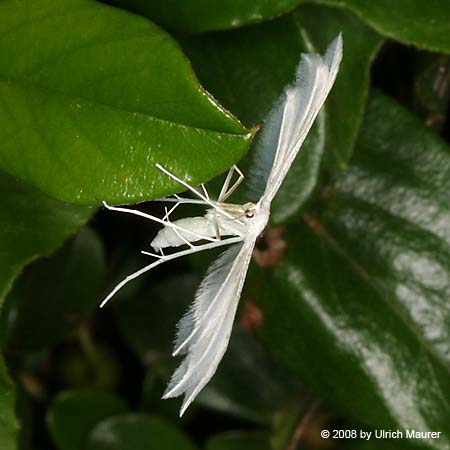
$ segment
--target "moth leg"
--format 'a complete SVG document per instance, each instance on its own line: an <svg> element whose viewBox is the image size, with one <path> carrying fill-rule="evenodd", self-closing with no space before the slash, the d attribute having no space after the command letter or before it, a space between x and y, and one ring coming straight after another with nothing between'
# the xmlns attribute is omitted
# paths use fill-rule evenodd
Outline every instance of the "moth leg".
<svg viewBox="0 0 450 450"><path fill-rule="evenodd" d="M156 255L150 252L142 251L143 254L157 257L157 260L129 275L123 280L115 286L115 287L102 302L99 307L102 307L124 286L131 281L148 271L168 261L192 254L198 252L226 245L237 243L242 241L242 237L235 237L219 241L210 242L205 244L198 245L188 249L163 256Z"/></svg>
<svg viewBox="0 0 450 450"><path fill-rule="evenodd" d="M190 242L175 228L173 230L182 241L190 247L192 248L195 246ZM166 213L165 217L167 218L168 223L171 223L169 217L170 213L167 208L166 206L165 208ZM182 229L184 228L180 227L181 230L184 230ZM172 211L175 207L170 210Z"/></svg>
<svg viewBox="0 0 450 450"><path fill-rule="evenodd" d="M166 213L162 220L166 220L169 221L169 217L172 212L178 207L180 203L178 202L168 211L166 206L165 208L165 213Z"/></svg>
<svg viewBox="0 0 450 450"><path fill-rule="evenodd" d="M170 172L158 163L154 165L161 171L171 178L179 183L188 189L207 204L213 208L218 211L223 215L231 219L234 217L217 204L217 203L213 201L208 198L203 194L186 182Z"/></svg>
<svg viewBox="0 0 450 450"><path fill-rule="evenodd" d="M243 181L245 177L241 170L235 165L230 169L230 170L228 174L223 187L222 188L221 193L219 197L219 202L223 202L227 200L236 190L240 185ZM232 185L230 189L228 189L229 184L231 181L231 176L228 178L229 175L234 173L235 170L238 175L238 178L234 184ZM226 185L226 189L224 189L225 185L228 180L228 184Z"/></svg>
<svg viewBox="0 0 450 450"><path fill-rule="evenodd" d="M201 186L202 189L205 196L209 201L210 199L210 198L207 190L205 186L206 185L202 183Z"/></svg>
<svg viewBox="0 0 450 450"><path fill-rule="evenodd" d="M227 191L233 175L234 173L234 167L236 166L234 166L229 169L226 177L220 192L219 194L218 201L219 203L223 202L223 198Z"/></svg>
<svg viewBox="0 0 450 450"><path fill-rule="evenodd" d="M164 220L152 215L143 212L138 210L119 207L114 207L109 205L105 202L103 202L104 207L110 210L118 212L122 212L139 216L153 221L176 230L183 231L187 231L181 227L176 224L171 222L166 219ZM202 239L207 240L211 242L215 242L218 241L214 238L208 237L189 229L189 233Z"/></svg>
<svg viewBox="0 0 450 450"><path fill-rule="evenodd" d="M214 213L213 222L215 230L217 240L221 240L220 230L219 227L217 215L216 210Z"/></svg>
<svg viewBox="0 0 450 450"><path fill-rule="evenodd" d="M172 197L166 197L153 200L153 201L170 202L176 202L182 204L192 204L209 205L202 200L196 199L187 198L178 196L177 194L173 194L175 195Z"/></svg>

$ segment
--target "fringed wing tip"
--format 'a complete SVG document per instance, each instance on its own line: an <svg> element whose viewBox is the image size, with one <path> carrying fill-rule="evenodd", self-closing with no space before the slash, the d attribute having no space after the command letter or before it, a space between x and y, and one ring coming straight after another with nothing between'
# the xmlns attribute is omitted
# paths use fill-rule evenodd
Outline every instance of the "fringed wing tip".
<svg viewBox="0 0 450 450"><path fill-rule="evenodd" d="M325 54L324 60L328 67L330 71L333 75L336 75L343 55L343 40L342 33L339 34L332 42L329 46Z"/></svg>

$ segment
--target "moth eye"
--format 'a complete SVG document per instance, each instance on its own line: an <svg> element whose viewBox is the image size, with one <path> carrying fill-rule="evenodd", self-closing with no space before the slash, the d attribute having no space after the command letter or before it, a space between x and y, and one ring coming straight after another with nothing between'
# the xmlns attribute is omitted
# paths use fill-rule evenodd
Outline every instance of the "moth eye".
<svg viewBox="0 0 450 450"><path fill-rule="evenodd" d="M246 210L245 213L245 217L248 218L253 218L254 216L254 212L250 210Z"/></svg>

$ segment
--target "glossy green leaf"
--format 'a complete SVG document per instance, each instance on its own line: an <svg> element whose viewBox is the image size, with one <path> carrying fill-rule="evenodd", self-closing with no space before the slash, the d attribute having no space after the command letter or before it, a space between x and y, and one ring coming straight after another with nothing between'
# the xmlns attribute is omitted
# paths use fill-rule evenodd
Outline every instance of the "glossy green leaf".
<svg viewBox="0 0 450 450"><path fill-rule="evenodd" d="M180 190L180 186L156 169L153 164L159 162L195 185L222 172L245 153L252 136L199 85L187 60L171 37L147 20L112 7L88 0L37 0L30 3L26 0L5 0L0 3L0 113L1 129L0 168L27 181L56 198L79 204L99 204L102 199L118 203L133 202L153 198Z"/></svg>
<svg viewBox="0 0 450 450"><path fill-rule="evenodd" d="M104 258L102 245L95 233L86 227L77 236L51 257L39 261L27 268L14 285L8 297L2 312L2 335L8 334L8 346L16 351L37 350L55 343L89 316L99 303L99 295L104 269Z"/></svg>
<svg viewBox="0 0 450 450"><path fill-rule="evenodd" d="M169 425L159 418L154 418L143 415L137 415L129 414L108 419L98 424L90 434L86 450L183 450L194 450L197 448L186 435L173 426Z"/></svg>
<svg viewBox="0 0 450 450"><path fill-rule="evenodd" d="M268 433L262 432L246 432L242 431L234 432L233 431L214 436L207 441L205 448L205 450L270 450L269 437Z"/></svg>
<svg viewBox="0 0 450 450"><path fill-rule="evenodd" d="M87 438L92 429L100 422L110 417L124 413L128 410L122 399L106 392L92 390L75 390L73 391L65 391L58 395L53 401L47 417L48 426L54 442L60 450L84 450L86 445Z"/></svg>
<svg viewBox="0 0 450 450"><path fill-rule="evenodd" d="M317 0L318 3L326 3L350 9L381 34L392 39L408 44L412 44L418 47L441 52L450 53L450 3L439 0L432 0L425 2L421 0L397 0L393 2L389 0Z"/></svg>
<svg viewBox="0 0 450 450"><path fill-rule="evenodd" d="M14 413L15 405L15 390L13 385L7 374L7 368L6 368L2 358L0 358L0 406L1 404L0 413L0 448L3 450L16 450L17 448L18 423Z"/></svg>
<svg viewBox="0 0 450 450"><path fill-rule="evenodd" d="M247 24L260 22L282 14L295 7L302 0L227 0L226 2L218 0L186 0L182 1L172 0L157 1L135 0L107 0L111 3L131 10L150 18L167 27L176 29L185 32L197 32L240 27Z"/></svg>
<svg viewBox="0 0 450 450"><path fill-rule="evenodd" d="M271 219L274 223L283 222L295 215L310 197L317 184L323 155L326 150L335 165L343 166L351 154L365 104L368 88L370 63L381 42L380 38L350 13L327 7L308 6L301 8L294 13L269 23L225 33L212 33L190 38L182 41L202 82L226 107L233 111L249 126L260 124L286 85L292 81L302 52L311 51L323 52L331 41L342 31L344 38L344 58L336 84L324 108L325 113L320 114L285 182L274 203ZM356 41L351 39L356 33L361 37ZM249 200L243 197L238 200Z"/></svg>
<svg viewBox="0 0 450 450"><path fill-rule="evenodd" d="M428 449L448 449L450 433L450 310L448 302L450 291L450 238L448 197L450 190L450 149L420 121L391 100L377 93L370 101L352 162L348 170L339 175L329 189L326 203L318 216L306 215L304 224L298 224L286 237L289 243L287 253L263 291L265 318L262 333L270 348L301 376L302 380L337 410L370 426L380 429L408 429L443 432L440 439L415 440L410 442Z"/></svg>

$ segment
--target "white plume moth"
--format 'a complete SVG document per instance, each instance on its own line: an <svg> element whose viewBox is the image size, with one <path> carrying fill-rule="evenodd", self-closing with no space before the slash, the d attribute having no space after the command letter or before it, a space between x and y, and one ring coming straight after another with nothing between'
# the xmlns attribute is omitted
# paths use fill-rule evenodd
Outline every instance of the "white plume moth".
<svg viewBox="0 0 450 450"><path fill-rule="evenodd" d="M271 204L334 83L342 57L342 38L340 34L330 45L324 57L317 54L303 54L299 65L295 84L287 88L265 122L260 142L255 152L255 161L251 172L250 187L258 202L240 205L225 203L243 180L243 175L236 166L230 169L217 200L211 200L204 185L199 189L194 188L158 163L157 168L195 194L196 199L184 198L177 195L162 200L174 203L162 219L136 210L105 205L108 209L137 215L160 223L164 226L151 243L155 253L142 252L157 259L126 278L102 301L101 307L120 289L128 282L161 264L176 258L220 246L231 245L210 267L195 296L195 301L179 323L175 341L173 355L184 355L184 359L173 376L162 398L168 398L184 395L180 416L186 409L214 374L227 348L237 307L256 240L268 223ZM180 219L172 222L169 215L181 204L199 204L208 207L205 216ZM168 254L164 253L165 248L187 246L187 248ZM239 177L232 183L235 172Z"/></svg>

